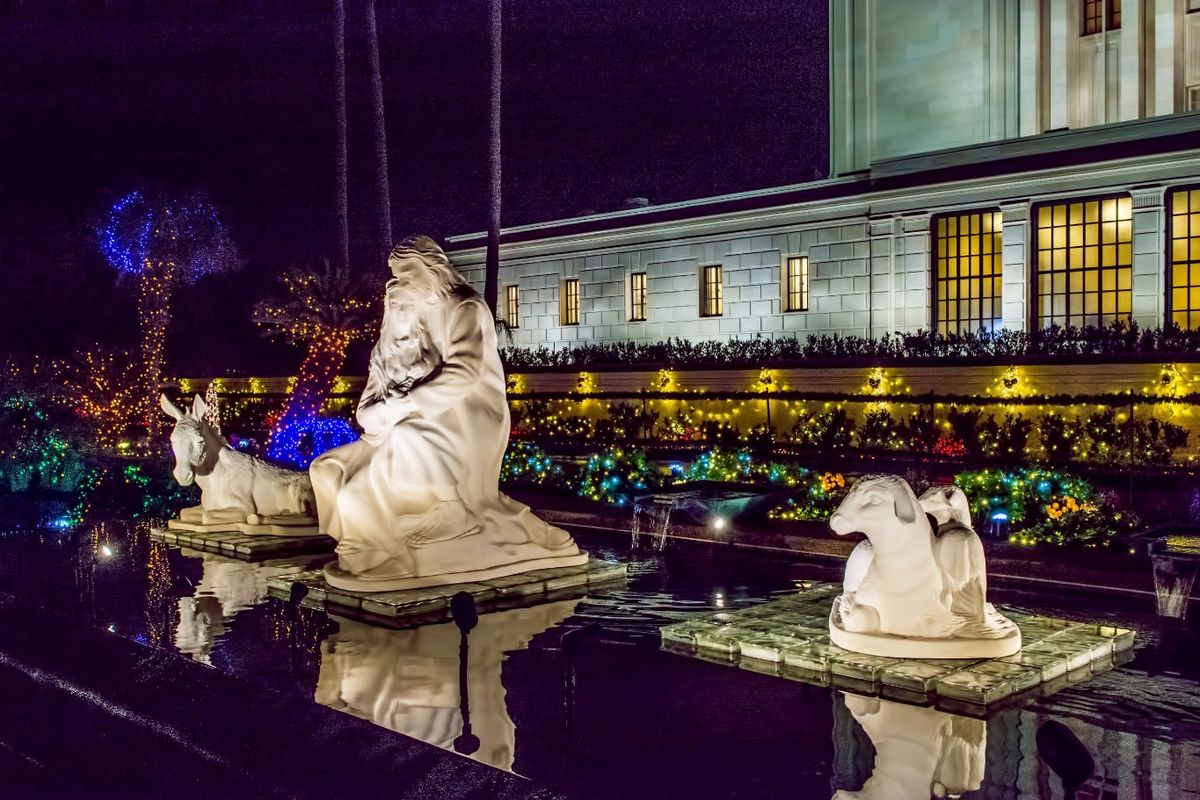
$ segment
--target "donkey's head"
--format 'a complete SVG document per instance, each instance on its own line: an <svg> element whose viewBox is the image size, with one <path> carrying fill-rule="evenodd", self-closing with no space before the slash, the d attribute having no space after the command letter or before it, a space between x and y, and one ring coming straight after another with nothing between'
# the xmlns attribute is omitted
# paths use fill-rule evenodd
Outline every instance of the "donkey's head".
<svg viewBox="0 0 1200 800"><path fill-rule="evenodd" d="M179 484L186 486L193 483L199 471L208 468L207 460L210 456L216 454L210 452L213 437L211 428L203 418L208 406L199 395L195 396L191 409L187 411L177 408L163 393L160 397L160 405L164 411L176 421L170 439L175 458L173 475Z"/></svg>

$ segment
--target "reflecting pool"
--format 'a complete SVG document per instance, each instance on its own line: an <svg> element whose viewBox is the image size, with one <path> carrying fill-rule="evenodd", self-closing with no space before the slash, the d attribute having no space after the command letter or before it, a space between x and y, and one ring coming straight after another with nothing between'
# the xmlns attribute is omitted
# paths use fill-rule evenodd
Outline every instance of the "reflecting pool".
<svg viewBox="0 0 1200 800"><path fill-rule="evenodd" d="M718 610L742 608L794 590L799 582L839 580L839 565L719 547L673 543L662 553L629 552L628 535L576 533L579 542L599 557L629 561L629 582L586 597L480 615L474 627L449 623L404 629L378 627L266 596L267 579L321 562L310 556L254 564L175 548L150 540L148 523L104 522L79 531L25 530L0 534L0 592L158 650L176 653L253 684L281 689L580 798L931 797L1046 798L1077 789L1079 797L1180 798L1200 796L1200 639L1195 625L1156 619L1153 599L1080 598L991 587L994 602L1019 610L1132 626L1138 635L1133 661L1047 697L1024 700L979 719L800 683L663 652L658 627Z"/></svg>

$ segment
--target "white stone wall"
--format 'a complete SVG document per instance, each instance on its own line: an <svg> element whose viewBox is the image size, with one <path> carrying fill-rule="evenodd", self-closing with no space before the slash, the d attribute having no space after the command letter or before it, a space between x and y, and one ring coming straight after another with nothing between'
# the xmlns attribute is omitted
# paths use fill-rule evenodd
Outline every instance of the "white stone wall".
<svg viewBox="0 0 1200 800"><path fill-rule="evenodd" d="M830 17L830 159L834 176L869 170L890 160L1030 136L1068 128L1083 128L1184 112L1184 90L1190 82L1184 66L1197 48L1182 32L1190 19L1183 0L1124 0L1121 28L1083 36L1080 0L834 0Z"/></svg>
<svg viewBox="0 0 1200 800"><path fill-rule="evenodd" d="M841 219L773 235L736 236L693 244L638 248L589 256L502 264L500 283L502 299L505 285L520 286L520 327L513 331L513 345L557 347L596 341L656 342L675 337L697 340L830 334L878 337L894 331L913 331L928 328L931 284L929 218L928 213L870 221L865 217ZM809 256L809 310L783 312L781 280L784 258L800 255ZM701 267L716 264L723 268L723 314L719 317L701 317L699 285ZM648 273L647 321L629 322L629 274L641 271ZM560 325L561 279L580 278L580 325ZM482 270L465 270L478 288L482 286Z"/></svg>
<svg viewBox="0 0 1200 800"><path fill-rule="evenodd" d="M977 0L920 0L919 14L912 0L874 3L873 51L874 99L872 160L878 160L982 142L988 138L986 106L988 99L988 3Z"/></svg>
<svg viewBox="0 0 1200 800"><path fill-rule="evenodd" d="M982 179L909 190L867 193L821 201L649 225L624 224L606 231L531 240L502 247L500 297L509 284L520 288L520 327L513 332L513 344L524 347L568 347L578 343L628 341L651 343L673 338L715 340L831 334L879 337L892 332L909 332L931 328L931 221L937 214L998 209L1002 219L1002 326L1016 330L1025 329L1033 306L1031 275L1034 204L1117 194L1130 195L1133 208L1133 319L1143 328L1163 324L1165 280L1165 193L1172 188L1200 183L1199 150L995 179ZM809 257L809 310L783 312L781 272L788 256ZM723 316L700 316L700 271L706 264L723 267ZM580 280L580 325L562 325L560 319L561 286L566 277ZM629 277L632 272L648 273L647 320L630 322ZM483 248L455 251L450 243L451 260L480 288L483 281Z"/></svg>
<svg viewBox="0 0 1200 800"><path fill-rule="evenodd" d="M927 252L910 253L892 292L891 274L876 278L878 292L873 296L868 271L872 252L865 219L840 221L775 235L733 237L702 243L640 248L589 256L502 265L500 288L515 283L520 287L520 327L513 332L514 345L555 347L595 341L625 341L655 342L676 337L694 340L786 336L828 333L863 336L891 329L889 321L873 325L867 298L877 297L886 315L894 301L912 310L901 318L915 329L923 326L927 311ZM784 257L809 255L810 303L807 312L782 312L781 276ZM700 316L700 270L705 265L721 265L723 277L723 314L717 318ZM559 313L561 278L580 278L580 325L561 325ZM648 284L647 320L643 322L629 322L629 274L646 271ZM482 285L482 272L469 270L478 288ZM914 275L906 275L909 263Z"/></svg>

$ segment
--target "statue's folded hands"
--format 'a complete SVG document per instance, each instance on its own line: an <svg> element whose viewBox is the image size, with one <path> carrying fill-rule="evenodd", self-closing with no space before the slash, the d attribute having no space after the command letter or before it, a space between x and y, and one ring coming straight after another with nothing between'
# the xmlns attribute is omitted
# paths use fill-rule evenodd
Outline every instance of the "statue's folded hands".
<svg viewBox="0 0 1200 800"><path fill-rule="evenodd" d="M394 426L410 416L418 413L415 405L407 394L401 395L392 394L360 405L356 413L356 419L364 431L363 439L369 443L377 446L382 444L388 433Z"/></svg>

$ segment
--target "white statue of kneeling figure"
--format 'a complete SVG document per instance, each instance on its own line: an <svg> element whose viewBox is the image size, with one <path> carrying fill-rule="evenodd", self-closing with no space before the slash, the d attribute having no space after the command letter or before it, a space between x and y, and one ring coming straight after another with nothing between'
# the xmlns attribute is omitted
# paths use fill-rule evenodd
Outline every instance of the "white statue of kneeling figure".
<svg viewBox="0 0 1200 800"><path fill-rule="evenodd" d="M399 590L488 579L536 569L585 564L588 557L565 531L549 525L499 491L499 473L509 434L510 418L492 313L432 239L419 235L398 244L388 259L394 277L387 282L381 334L371 353L367 382L355 415L364 432L360 440L324 453L309 466L321 530L336 539L338 560L326 566L326 580L335 587L359 591Z"/></svg>
<svg viewBox="0 0 1200 800"><path fill-rule="evenodd" d="M919 500L904 479L890 475L872 475L860 479L830 518L830 526L839 536L859 531L868 537L854 548L846 563L842 595L835 600L830 615L830 641L845 649L874 655L904 658L992 658L1012 655L1021 649L1020 630L986 601L986 570L982 543L972 527L966 496L956 486L931 487Z"/></svg>

